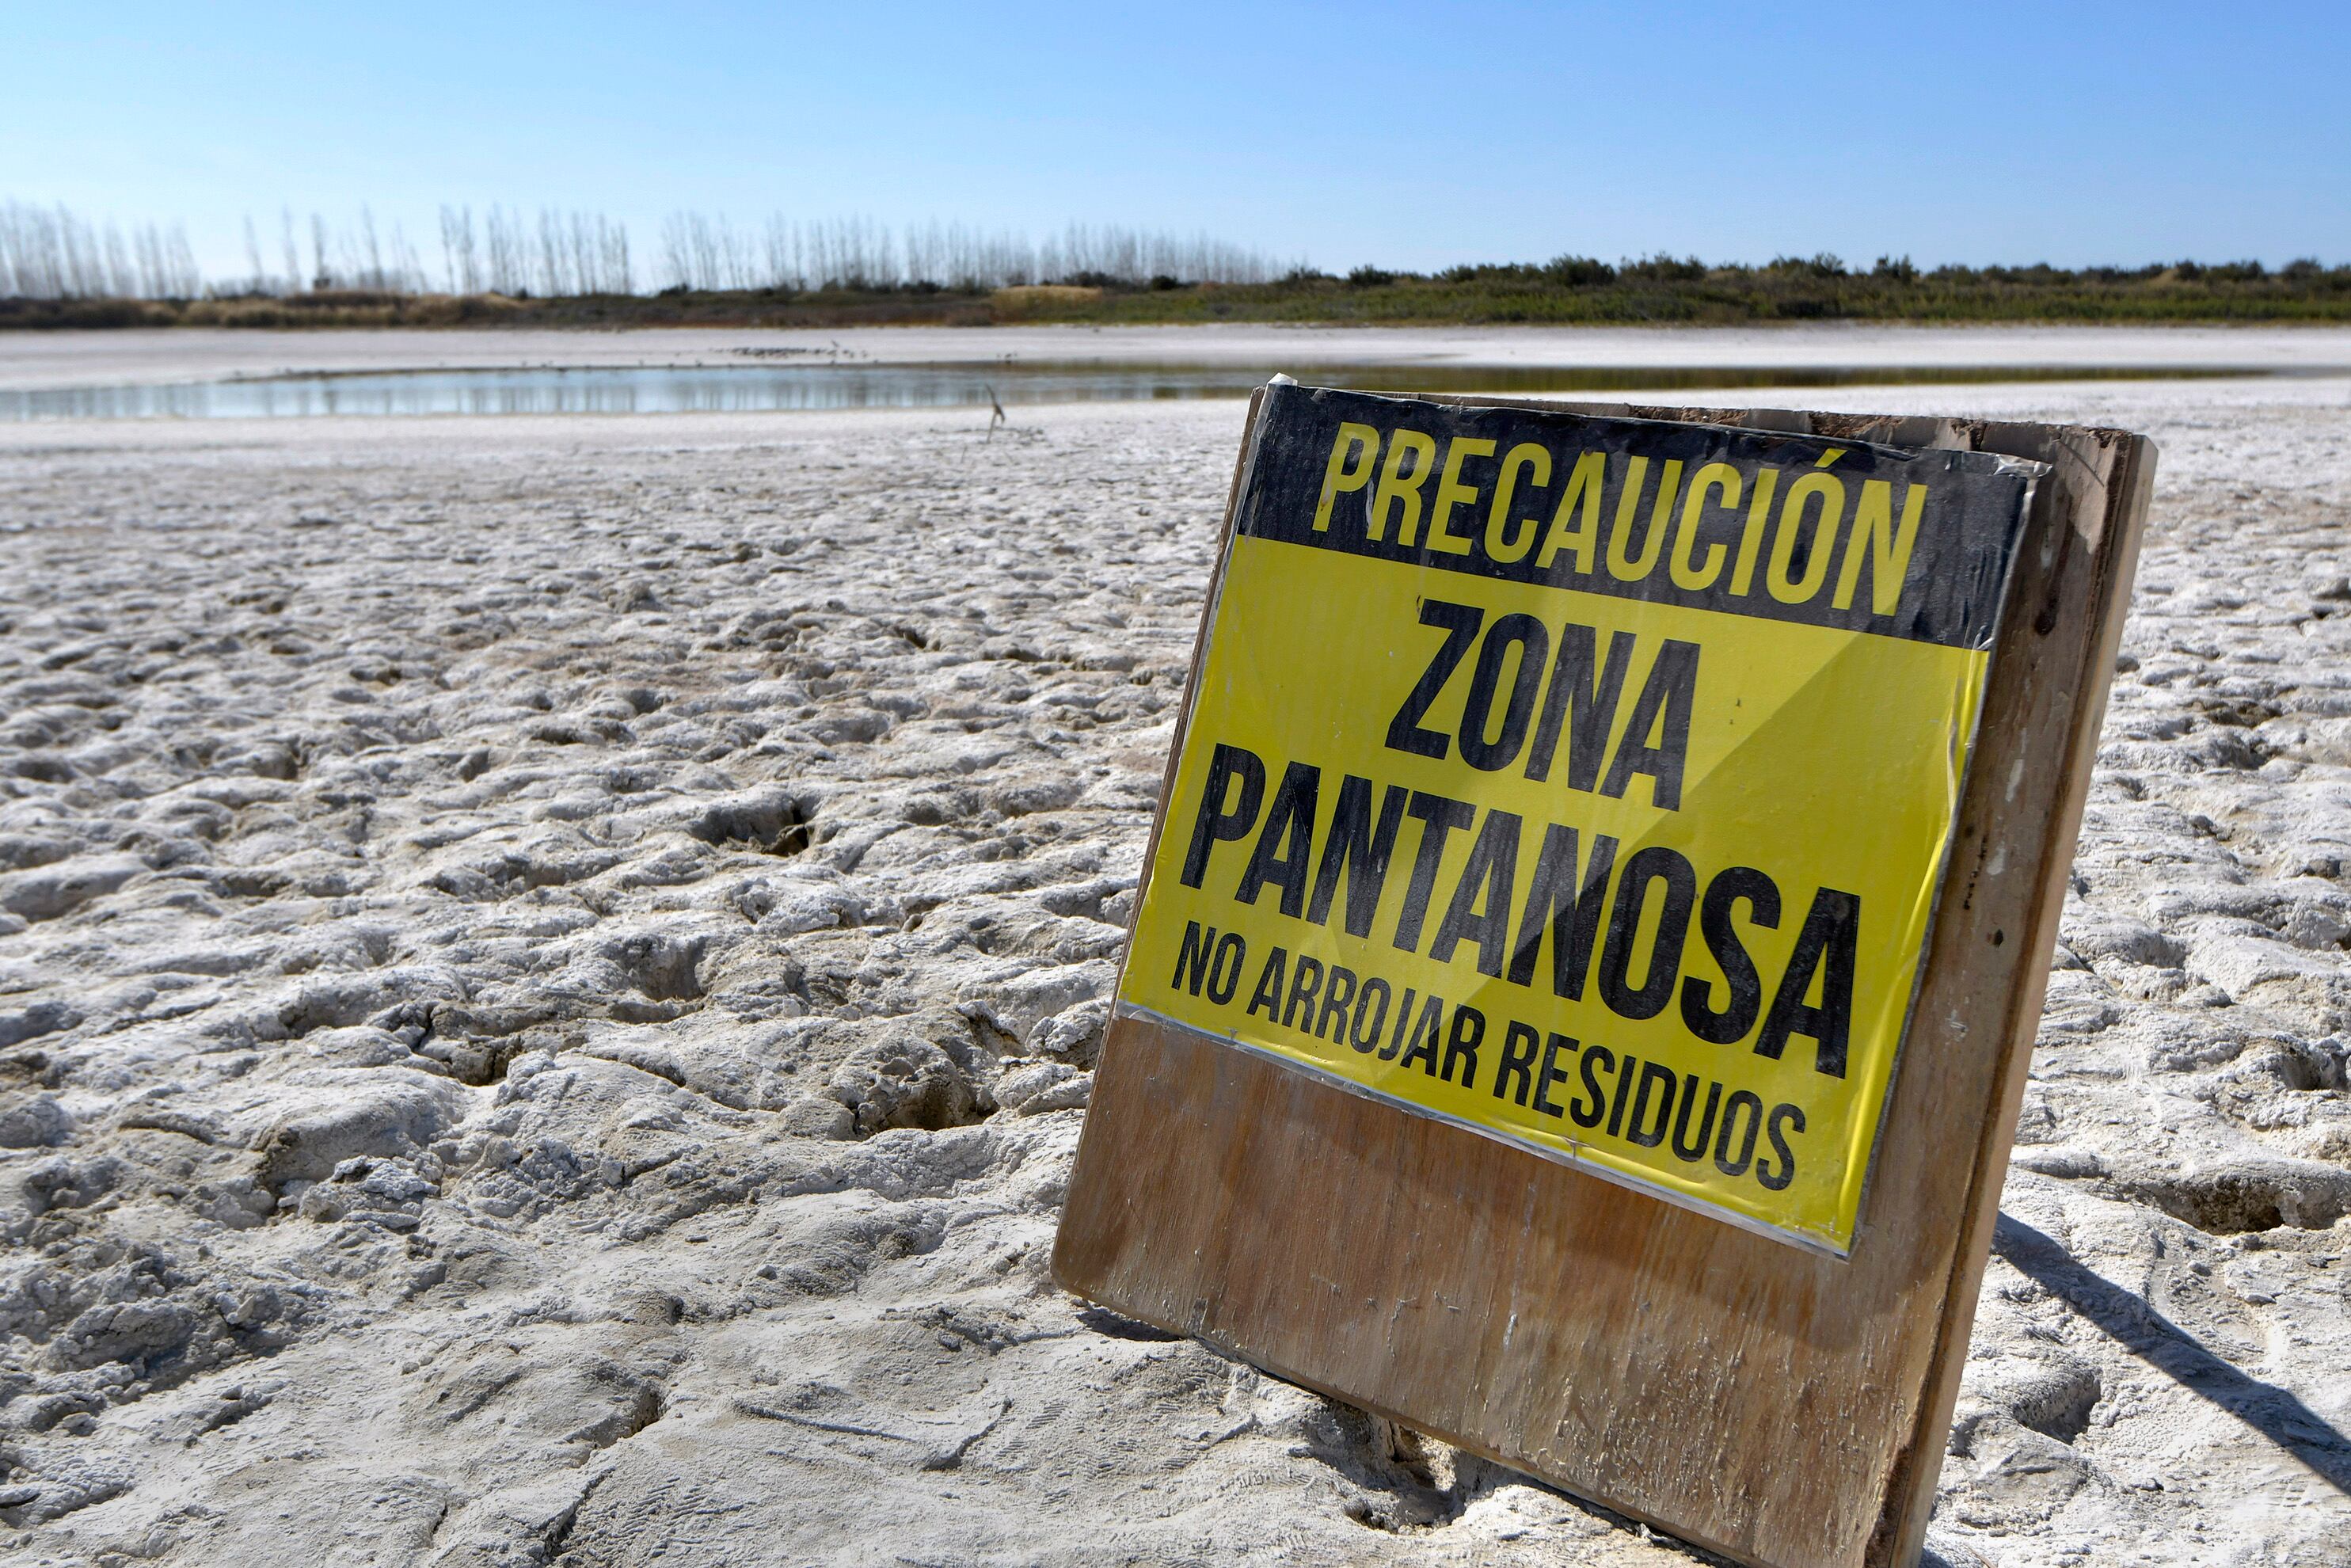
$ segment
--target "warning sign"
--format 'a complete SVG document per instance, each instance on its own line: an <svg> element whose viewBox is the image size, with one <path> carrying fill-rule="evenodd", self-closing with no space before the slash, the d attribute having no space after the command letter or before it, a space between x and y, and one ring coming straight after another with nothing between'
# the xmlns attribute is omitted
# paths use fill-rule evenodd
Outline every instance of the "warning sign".
<svg viewBox="0 0 2351 1568"><path fill-rule="evenodd" d="M1193 702L1120 992L1120 1006L1770 1233L1842 1254L1848 1250L1934 908L2007 574L2040 465L1981 454L1899 448L1725 427L1430 403L1276 384L1254 429Z"/></svg>

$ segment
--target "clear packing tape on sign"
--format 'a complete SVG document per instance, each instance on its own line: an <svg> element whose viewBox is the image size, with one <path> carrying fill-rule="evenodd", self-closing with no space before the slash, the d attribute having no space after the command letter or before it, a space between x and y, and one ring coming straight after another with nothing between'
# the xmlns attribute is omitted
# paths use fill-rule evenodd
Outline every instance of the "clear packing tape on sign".
<svg viewBox="0 0 2351 1568"><path fill-rule="evenodd" d="M1981 454L1896 448L1725 427L1438 404L1275 383L1253 428L1191 708L1121 985L1119 1006L1741 1224L1841 1255L1851 1248L1886 1096L1905 1038L2009 570L2041 465Z"/></svg>

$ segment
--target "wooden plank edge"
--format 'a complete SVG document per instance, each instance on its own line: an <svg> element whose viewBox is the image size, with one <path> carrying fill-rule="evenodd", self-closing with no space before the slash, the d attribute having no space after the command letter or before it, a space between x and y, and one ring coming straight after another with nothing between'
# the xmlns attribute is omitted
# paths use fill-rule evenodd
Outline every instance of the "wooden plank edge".
<svg viewBox="0 0 2351 1568"><path fill-rule="evenodd" d="M1238 501L1257 449L1267 387L1251 392L1245 420L1243 442L1235 462L1216 556L1211 570L1163 773L1162 785L1126 924L1127 936L1113 984L1111 1015L1105 1026L1102 1052L1106 1057L1114 1048L1122 1019L1116 1004L1133 953L1133 937L1155 859L1189 727L1213 617L1225 580ZM1086 1300L1097 1300L1084 1283L1077 1280L1063 1222L1059 1219L1048 1272L1057 1286ZM1072 1164L1072 1175L1087 1164L1090 1145L1099 1140L1097 1118L1086 1116ZM1100 1303L1120 1311L1115 1302Z"/></svg>
<svg viewBox="0 0 2351 1568"><path fill-rule="evenodd" d="M1876 1568L1907 1568L1922 1556L2019 1116L2074 860L2151 496L2156 448L2145 436L2081 427L2053 427L2055 439L2117 444L2120 448L2102 486L2107 502L2094 550L2087 608L2096 622L2073 706L2073 742L2060 806L2045 823L2039 860L2044 881L2021 983L2013 1001L1995 1106L1984 1127L1934 1344L1912 1434L1890 1474L1885 1509L1865 1559Z"/></svg>

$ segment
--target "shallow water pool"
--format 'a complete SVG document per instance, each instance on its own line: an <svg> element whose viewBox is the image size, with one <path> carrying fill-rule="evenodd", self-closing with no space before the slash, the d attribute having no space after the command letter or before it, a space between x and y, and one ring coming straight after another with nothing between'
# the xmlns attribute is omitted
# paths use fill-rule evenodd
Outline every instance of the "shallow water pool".
<svg viewBox="0 0 2351 1568"><path fill-rule="evenodd" d="M1087 402L1239 397L1280 369L1312 383L1377 392L1450 392L1531 395L1782 387L2203 378L2270 373L2256 370L2170 367L1927 366L1477 368L1456 365L1238 366L1029 362L992 366L853 363L481 369L291 374L212 382L0 391L0 420L664 413L989 406Z"/></svg>

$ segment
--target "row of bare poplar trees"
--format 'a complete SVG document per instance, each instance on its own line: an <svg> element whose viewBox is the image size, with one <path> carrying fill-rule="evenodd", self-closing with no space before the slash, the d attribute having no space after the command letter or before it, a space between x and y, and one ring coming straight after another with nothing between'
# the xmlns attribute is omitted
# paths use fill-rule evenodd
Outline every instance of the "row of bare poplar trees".
<svg viewBox="0 0 2351 1568"><path fill-rule="evenodd" d="M1263 282L1283 270L1263 254L1202 235L1189 236L1129 227L1074 224L1037 242L1018 232L933 222L899 230L868 220L795 221L778 214L758 225L739 225L726 217L677 212L663 224L661 257L668 282L699 289L934 287L950 288L983 288L1060 281Z"/></svg>
<svg viewBox="0 0 2351 1568"><path fill-rule="evenodd" d="M34 298L187 298L201 292L204 285L183 226L144 224L126 230L112 223L93 225L62 207L46 207L12 201L0 204L0 297Z"/></svg>
<svg viewBox="0 0 2351 1568"><path fill-rule="evenodd" d="M443 206L440 214L447 287L452 293L535 294L558 297L633 293L634 282L627 225L597 214L541 209L534 221L521 212L491 206L477 225L472 207Z"/></svg>
<svg viewBox="0 0 2351 1568"><path fill-rule="evenodd" d="M1045 282L1264 282L1282 269L1264 254L1207 236L1076 223L1037 242L1021 233L935 222L899 228L863 218L799 221L778 215L750 225L700 213L676 212L662 224L656 267L639 271L627 224L593 212L443 206L440 214L441 267L430 269L397 222L380 225L370 209L339 227L314 212L303 225L287 209L267 242L250 216L244 221L245 275L204 277L182 225L122 226L86 220L65 207L0 203L0 298L168 299L210 296L291 295L340 289L566 297L632 294L642 287L716 290L767 288L986 288Z"/></svg>
<svg viewBox="0 0 2351 1568"><path fill-rule="evenodd" d="M398 224L382 228L364 207L357 223L335 229L315 213L301 232L290 210L283 213L276 258L266 258L263 242L250 216L243 223L247 272L240 277L205 277L182 224L130 225L85 219L67 207L0 202L0 298L59 299L189 299L202 296L285 295L336 288L418 293L434 285Z"/></svg>

